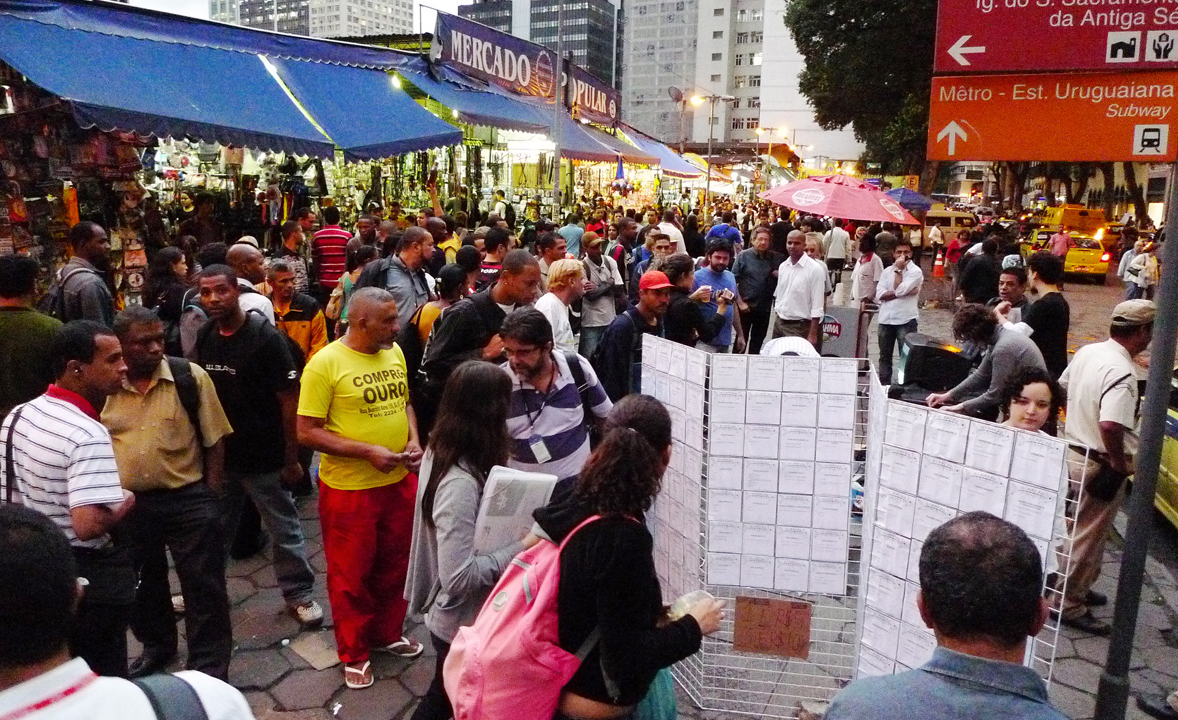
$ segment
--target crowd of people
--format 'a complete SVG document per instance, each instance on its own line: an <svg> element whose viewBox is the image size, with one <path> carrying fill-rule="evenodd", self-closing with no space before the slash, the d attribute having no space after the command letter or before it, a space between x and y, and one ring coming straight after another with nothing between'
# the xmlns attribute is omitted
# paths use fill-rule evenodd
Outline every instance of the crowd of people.
<svg viewBox="0 0 1178 720"><path fill-rule="evenodd" d="M559 648L584 660L559 691L556 718L626 718L661 670L695 652L724 616L722 602L700 599L679 619L666 618L644 523L670 458L670 419L662 405L641 393L642 334L654 334L713 353L759 353L772 341L796 354L819 354L826 305L851 265L851 302L878 309L881 380L889 382L894 348L916 329L923 272L898 228L787 215L766 207L732 208L702 224L690 207L626 212L589 201L558 223L528 219L516 235L501 198L474 229L465 208L445 213L437 196L413 218L362 215L350 233L335 208L298 212L265 242L246 236L229 245L213 236L155 252L142 304L118 309L105 277L111 245L103 227L82 221L69 232L73 255L36 311L38 264L21 256L0 257L0 438L4 490L28 511L0 508L0 615L7 624L44 626L3 638L0 668L36 667L66 684L91 676L154 678L178 656L175 610L183 608L188 669L227 682L233 646L225 572L233 547L268 542L286 610L306 629L324 622L298 509L301 496L317 495L333 630L347 688L372 686L371 652L416 659L426 648L404 632L407 614L422 614L438 659L435 679L413 716L419 720L452 716L443 670L459 629L472 625L492 588L518 554L560 545ZM1136 386L1130 359L1148 346L1155 306L1140 298L1116 306L1108 341L1084 348L1067 364L1068 307L1060 292L1063 263L1049 252L1008 267L996 237L985 236L959 276L965 302L955 315L954 332L982 361L966 380L927 403L1029 429L1054 431L1057 410L1066 403L1068 443L1089 448L1087 473L1121 478L1103 495L1087 491L1079 504L1066 597L1050 611L1091 632L1108 633L1090 613L1106 535L1132 469L1123 434L1134 425ZM1017 528L984 514L970 514L934 532L921 555L922 614L942 644L919 687L961 674L991 677L992 692L1035 676L996 678L987 662L1017 657L1049 610L1023 596L1042 579L1036 549ZM475 551L474 530L483 484L495 464L557 476L551 504L536 511L534 532L490 553ZM854 686L831 707L832 717L869 717L856 705L893 707L897 718L913 693L901 684L872 693ZM202 702L241 706L230 688L185 674ZM1017 595L1017 617L995 619L984 603L1001 603ZM131 691L104 681L86 692L109 700ZM980 598L972 615L953 606L963 592ZM960 573L971 558L988 559L985 573ZM991 639L1002 652L975 653L978 637ZM182 593L168 590L170 552ZM127 629L144 649L129 663ZM11 580L35 565L37 586Z"/></svg>

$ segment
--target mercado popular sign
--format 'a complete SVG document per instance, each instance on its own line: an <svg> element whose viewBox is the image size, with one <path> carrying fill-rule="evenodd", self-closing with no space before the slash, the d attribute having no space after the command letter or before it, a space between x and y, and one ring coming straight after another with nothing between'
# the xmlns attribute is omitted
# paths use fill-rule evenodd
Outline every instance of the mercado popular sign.
<svg viewBox="0 0 1178 720"><path fill-rule="evenodd" d="M432 51L436 60L459 71L505 88L519 94L543 97L551 97L553 93L556 66L554 53L544 47L495 30L482 24L438 11Z"/></svg>
<svg viewBox="0 0 1178 720"><path fill-rule="evenodd" d="M1169 134L1177 116L1174 99L1178 88L1178 71L1098 73L937 77L933 78L928 141L929 160L1040 161L1127 161L1170 162L1176 159L1178 144Z"/></svg>
<svg viewBox="0 0 1178 720"><path fill-rule="evenodd" d="M497 85L515 93L538 97L553 98L557 64L555 53L545 47L496 30L476 22L438 11L432 55L434 60L466 74ZM610 126L616 125L620 117L620 95L617 90L582 68L570 64L571 72L561 74L562 83L571 79L566 90L566 102L575 117Z"/></svg>
<svg viewBox="0 0 1178 720"><path fill-rule="evenodd" d="M571 82L567 90L570 109L574 118L587 120L612 127L616 125L619 119L620 94L617 90L578 66L570 64L571 71L568 75Z"/></svg>
<svg viewBox="0 0 1178 720"><path fill-rule="evenodd" d="M1178 0L939 0L934 69L936 73L1029 72L1101 70L1118 71L1178 69Z"/></svg>

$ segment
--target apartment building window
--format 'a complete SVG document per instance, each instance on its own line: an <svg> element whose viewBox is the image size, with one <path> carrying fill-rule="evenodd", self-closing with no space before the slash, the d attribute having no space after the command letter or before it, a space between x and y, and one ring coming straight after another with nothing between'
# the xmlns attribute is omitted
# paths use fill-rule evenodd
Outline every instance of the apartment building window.
<svg viewBox="0 0 1178 720"><path fill-rule="evenodd" d="M761 106L761 101L759 97L752 98L748 98L747 107L751 109L760 108Z"/></svg>
<svg viewBox="0 0 1178 720"><path fill-rule="evenodd" d="M734 65L738 67L743 66L744 57L742 54L738 54L735 56Z"/></svg>
<svg viewBox="0 0 1178 720"><path fill-rule="evenodd" d="M721 74L713 74L710 76L711 82L720 82L721 80Z"/></svg>
<svg viewBox="0 0 1178 720"><path fill-rule="evenodd" d="M740 118L731 118L731 129L736 130L740 129L744 129L745 126L744 119Z"/></svg>
<svg viewBox="0 0 1178 720"><path fill-rule="evenodd" d="M724 15L724 9L722 8L717 8L713 10L713 16L716 17L723 17Z"/></svg>
<svg viewBox="0 0 1178 720"><path fill-rule="evenodd" d="M733 81L733 87L737 89L746 87L748 83L748 76L734 76Z"/></svg>
<svg viewBox="0 0 1178 720"><path fill-rule="evenodd" d="M756 130L759 126L759 119L755 118L750 118L746 120L746 128L752 130Z"/></svg>
<svg viewBox="0 0 1178 720"><path fill-rule="evenodd" d="M762 63L762 52L749 53L749 65L754 66L760 66Z"/></svg>
<svg viewBox="0 0 1178 720"><path fill-rule="evenodd" d="M713 31L712 35L713 39L722 39L724 34L722 30L718 30L720 31Z"/></svg>
<svg viewBox="0 0 1178 720"><path fill-rule="evenodd" d="M709 119L711 125L717 125L720 118L713 116L712 115Z"/></svg>
<svg viewBox="0 0 1178 720"><path fill-rule="evenodd" d="M722 53L712 53L711 56L712 61L721 61L722 59Z"/></svg>
<svg viewBox="0 0 1178 720"><path fill-rule="evenodd" d="M737 11L737 18L736 18L738 22L743 22L747 20L747 11L743 9Z"/></svg>
<svg viewBox="0 0 1178 720"><path fill-rule="evenodd" d="M761 76L757 75L749 77L748 87L761 87Z"/></svg>
<svg viewBox="0 0 1178 720"><path fill-rule="evenodd" d="M749 41L753 43L759 43L763 42L763 31L753 31L749 33Z"/></svg>
<svg viewBox="0 0 1178 720"><path fill-rule="evenodd" d="M763 10L759 9L755 9L750 11L750 21L761 21L763 18Z"/></svg>
<svg viewBox="0 0 1178 720"><path fill-rule="evenodd" d="M747 44L749 41L749 32L741 32L736 34L736 40L737 44Z"/></svg>

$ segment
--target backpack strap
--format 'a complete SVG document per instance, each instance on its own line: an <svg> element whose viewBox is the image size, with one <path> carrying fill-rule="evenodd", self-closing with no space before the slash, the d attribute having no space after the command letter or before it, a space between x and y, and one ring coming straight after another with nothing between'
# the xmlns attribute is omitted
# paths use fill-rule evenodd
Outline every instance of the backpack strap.
<svg viewBox="0 0 1178 720"><path fill-rule="evenodd" d="M23 404L13 412L6 439L5 456L5 478L6 482L5 501L8 504L13 504L14 490L17 479L15 471L14 456L14 431L23 409Z"/></svg>
<svg viewBox="0 0 1178 720"><path fill-rule="evenodd" d="M136 679L132 681L146 696L159 720L208 720L208 715L194 688L182 679L170 674L157 674Z"/></svg>
<svg viewBox="0 0 1178 720"><path fill-rule="evenodd" d="M173 376L174 385L181 404L184 409L195 432L198 441L203 449L203 435L199 417L200 398L198 385L189 362L185 359L166 356L166 360Z"/></svg>
<svg viewBox="0 0 1178 720"><path fill-rule="evenodd" d="M580 361L580 356L575 352L564 349L563 354L577 389L580 399L583 412L583 424L587 426L591 425L591 409L589 395L590 386Z"/></svg>

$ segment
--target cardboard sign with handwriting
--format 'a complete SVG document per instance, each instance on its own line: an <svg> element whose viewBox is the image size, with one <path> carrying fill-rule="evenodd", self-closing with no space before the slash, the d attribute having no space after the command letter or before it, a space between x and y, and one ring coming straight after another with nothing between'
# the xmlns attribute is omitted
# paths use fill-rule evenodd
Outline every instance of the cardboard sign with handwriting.
<svg viewBox="0 0 1178 720"><path fill-rule="evenodd" d="M737 597L733 648L738 651L774 655L808 660L811 622L811 605L805 602L747 597Z"/></svg>

